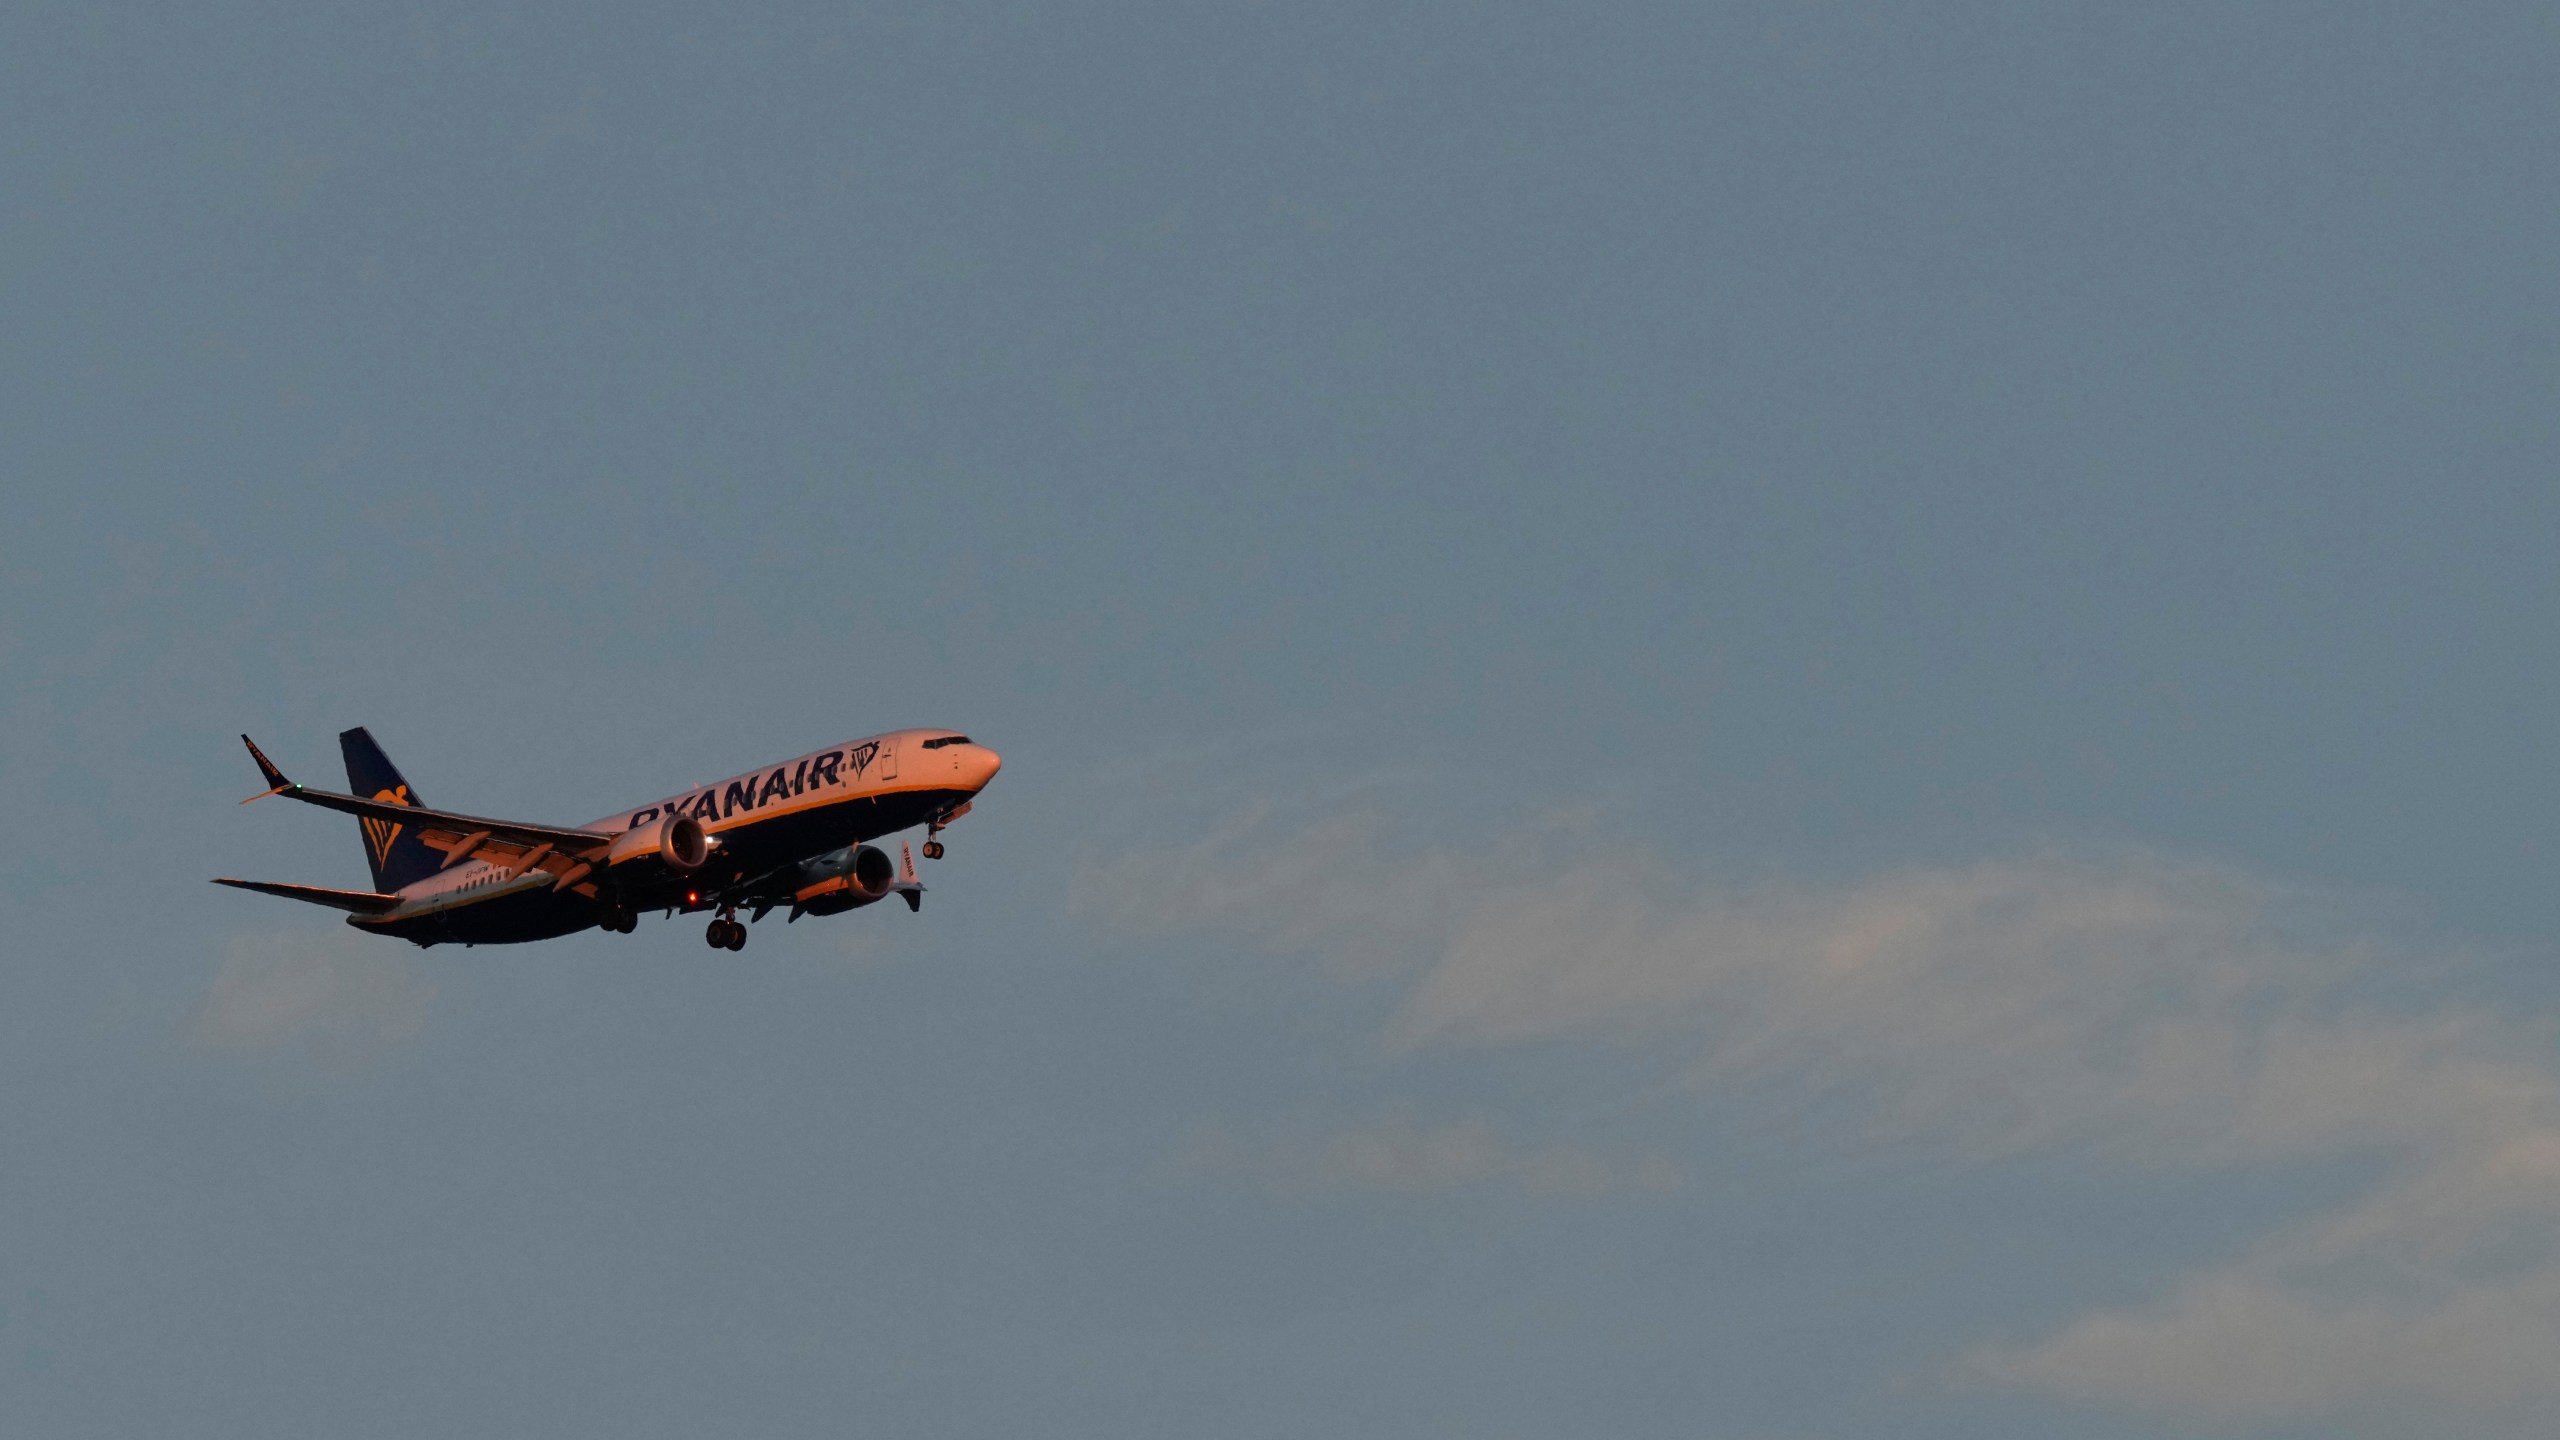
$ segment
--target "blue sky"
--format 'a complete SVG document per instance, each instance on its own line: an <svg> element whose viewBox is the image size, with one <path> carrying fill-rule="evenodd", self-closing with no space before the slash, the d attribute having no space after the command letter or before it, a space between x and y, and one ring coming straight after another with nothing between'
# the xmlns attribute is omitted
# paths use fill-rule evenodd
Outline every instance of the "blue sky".
<svg viewBox="0 0 2560 1440"><path fill-rule="evenodd" d="M571 6L372 14L23 6L0 26L0 759L11 938L0 950L0 1423L43 1434L894 1433L1840 1436L2539 1435L2560 1342L2560 899L2548 883L2560 315L2551 266L2560 28L2534 6L2321 16L2264 6L769 7L720 16ZM568 822L835 739L909 723L964 726L1008 765L934 870L928 908L759 930L742 957L707 952L690 922L517 949L406 951L205 877L357 883L353 825L246 795L241 730L316 780L363 723L438 804Z"/></svg>

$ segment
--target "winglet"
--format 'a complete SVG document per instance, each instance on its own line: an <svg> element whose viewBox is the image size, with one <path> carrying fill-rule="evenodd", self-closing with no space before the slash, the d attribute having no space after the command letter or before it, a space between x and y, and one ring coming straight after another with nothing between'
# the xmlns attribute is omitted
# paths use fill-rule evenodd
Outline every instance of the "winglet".
<svg viewBox="0 0 2560 1440"><path fill-rule="evenodd" d="M925 888L918 881L911 851L906 842L901 843L901 878L893 888L902 896L911 912L920 913L921 896Z"/></svg>
<svg viewBox="0 0 2560 1440"><path fill-rule="evenodd" d="M247 735L243 734L241 738L271 788L239 802L245 804L260 798L297 789L263 753Z"/></svg>

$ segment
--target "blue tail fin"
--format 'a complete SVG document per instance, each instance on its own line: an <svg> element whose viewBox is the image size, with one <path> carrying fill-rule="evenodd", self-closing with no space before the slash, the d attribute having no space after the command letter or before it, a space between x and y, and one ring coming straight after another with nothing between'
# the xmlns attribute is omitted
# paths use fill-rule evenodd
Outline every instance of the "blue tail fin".
<svg viewBox="0 0 2560 1440"><path fill-rule="evenodd" d="M419 842L414 827L366 817L360 821L376 891L391 893L437 872L442 857ZM340 739L351 794L402 804L422 803L365 728L359 727L342 732Z"/></svg>

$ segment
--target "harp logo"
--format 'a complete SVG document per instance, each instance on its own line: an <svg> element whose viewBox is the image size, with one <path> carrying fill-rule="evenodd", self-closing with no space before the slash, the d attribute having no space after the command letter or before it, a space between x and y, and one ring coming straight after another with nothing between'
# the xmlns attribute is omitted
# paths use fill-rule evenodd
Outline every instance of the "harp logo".
<svg viewBox="0 0 2560 1440"><path fill-rule="evenodd" d="M363 817L361 823L377 867L386 863L389 849L405 827L400 824L373 817ZM405 783L395 789L388 789L377 792L372 799L402 805L412 804Z"/></svg>

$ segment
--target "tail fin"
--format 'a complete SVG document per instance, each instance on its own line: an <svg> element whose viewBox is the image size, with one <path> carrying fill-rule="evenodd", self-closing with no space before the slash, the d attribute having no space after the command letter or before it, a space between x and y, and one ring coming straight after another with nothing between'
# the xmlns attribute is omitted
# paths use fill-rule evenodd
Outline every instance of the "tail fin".
<svg viewBox="0 0 2560 1440"><path fill-rule="evenodd" d="M375 890L388 893L436 873L442 857L422 844L411 826L372 818L360 819ZM351 794L410 806L421 802L364 727L343 731L340 738Z"/></svg>

